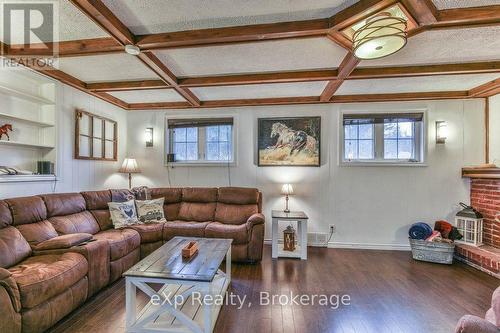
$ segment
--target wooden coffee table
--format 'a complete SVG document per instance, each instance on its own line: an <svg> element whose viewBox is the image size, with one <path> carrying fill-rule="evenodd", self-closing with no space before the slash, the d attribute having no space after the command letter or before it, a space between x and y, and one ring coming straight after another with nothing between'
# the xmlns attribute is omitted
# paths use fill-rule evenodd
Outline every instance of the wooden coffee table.
<svg viewBox="0 0 500 333"><path fill-rule="evenodd" d="M199 302L207 295L224 297L231 279L231 239L219 239L175 237L124 273L126 280L126 327L128 332L212 332L221 307L213 302ZM197 241L199 250L198 254L189 261L182 259L181 249L191 241ZM151 299L138 314L136 310L136 300L137 288L144 292ZM149 283L162 285L158 292L152 289ZM219 268L225 257L226 269L224 274Z"/></svg>

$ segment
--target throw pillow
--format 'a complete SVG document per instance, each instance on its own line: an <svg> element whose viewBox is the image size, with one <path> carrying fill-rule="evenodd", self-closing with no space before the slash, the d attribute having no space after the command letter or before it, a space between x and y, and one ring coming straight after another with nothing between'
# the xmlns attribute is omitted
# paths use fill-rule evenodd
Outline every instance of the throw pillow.
<svg viewBox="0 0 500 333"><path fill-rule="evenodd" d="M137 218L137 214L135 205L134 200L130 200L125 202L109 202L108 204L110 212L111 218L113 224L115 229L119 229L128 226L140 223Z"/></svg>
<svg viewBox="0 0 500 333"><path fill-rule="evenodd" d="M151 200L136 200L136 204L139 221L143 223L162 223L166 222L163 209L164 199L162 196L162 198Z"/></svg>

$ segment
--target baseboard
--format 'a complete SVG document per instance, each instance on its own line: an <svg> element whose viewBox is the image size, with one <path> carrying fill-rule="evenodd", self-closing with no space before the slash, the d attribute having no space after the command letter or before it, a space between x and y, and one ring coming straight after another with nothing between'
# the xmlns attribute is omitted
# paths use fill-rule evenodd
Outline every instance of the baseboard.
<svg viewBox="0 0 500 333"><path fill-rule="evenodd" d="M340 242L329 242L327 248L350 249L356 249L379 250L389 250L406 251L410 251L411 249L409 244L386 244L364 243ZM269 245L273 244L271 239L265 239L263 244ZM308 244L308 246L319 247L325 247L324 245L318 244Z"/></svg>
<svg viewBox="0 0 500 333"><path fill-rule="evenodd" d="M409 244L391 244L369 243L364 243L342 242L331 242L328 244L328 248L351 249L356 249L379 250L389 250L406 251L410 251L411 249Z"/></svg>

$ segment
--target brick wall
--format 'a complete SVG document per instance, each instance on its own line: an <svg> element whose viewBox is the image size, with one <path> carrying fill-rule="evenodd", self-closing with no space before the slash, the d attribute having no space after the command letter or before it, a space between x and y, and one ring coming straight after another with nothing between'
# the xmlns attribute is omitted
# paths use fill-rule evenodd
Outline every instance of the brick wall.
<svg viewBox="0 0 500 333"><path fill-rule="evenodd" d="M484 228L483 243L500 249L500 179L471 179L471 205L484 216Z"/></svg>

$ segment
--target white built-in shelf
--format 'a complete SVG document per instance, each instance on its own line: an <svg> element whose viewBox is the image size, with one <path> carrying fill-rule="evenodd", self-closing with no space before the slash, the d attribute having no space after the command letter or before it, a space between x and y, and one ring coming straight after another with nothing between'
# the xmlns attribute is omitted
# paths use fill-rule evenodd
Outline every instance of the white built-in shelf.
<svg viewBox="0 0 500 333"><path fill-rule="evenodd" d="M0 85L0 93L3 93L8 95L11 96L19 98L32 102L40 104L49 105L53 105L56 103L53 101L48 99L41 96L32 94L18 90L2 85Z"/></svg>
<svg viewBox="0 0 500 333"><path fill-rule="evenodd" d="M0 183L5 183L26 182L42 182L46 181L49 182L56 181L57 179L55 175L0 175Z"/></svg>
<svg viewBox="0 0 500 333"><path fill-rule="evenodd" d="M42 148L51 149L56 148L52 145L39 144L31 143L27 143L15 141L0 140L0 145L6 145L19 146L33 148Z"/></svg>
<svg viewBox="0 0 500 333"><path fill-rule="evenodd" d="M29 119L24 117L21 117L6 113L0 112L0 118L6 118L10 119L15 120L29 124L41 127L53 127L56 125L53 123L47 122Z"/></svg>

